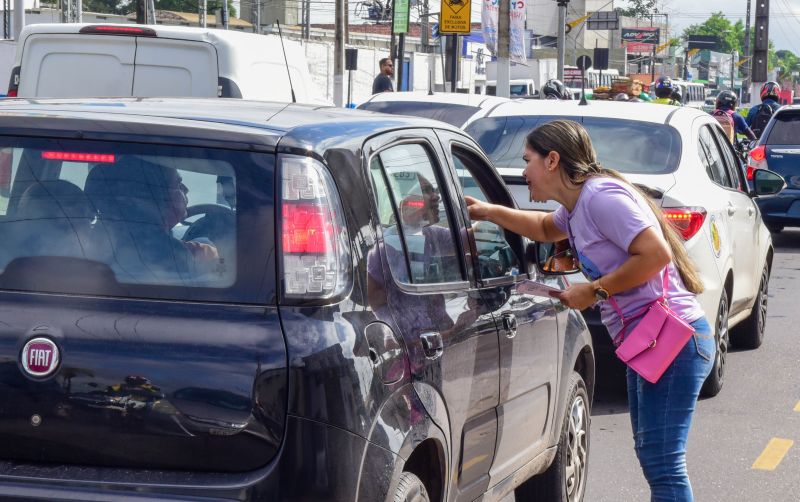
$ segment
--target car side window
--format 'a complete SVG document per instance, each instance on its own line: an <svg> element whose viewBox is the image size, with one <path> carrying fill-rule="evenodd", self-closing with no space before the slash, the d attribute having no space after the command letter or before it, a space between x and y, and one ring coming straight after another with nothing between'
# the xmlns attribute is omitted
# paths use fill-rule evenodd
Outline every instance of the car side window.
<svg viewBox="0 0 800 502"><path fill-rule="evenodd" d="M371 160L370 168L389 267L396 280L403 283L418 284L431 284L463 281L464 277L453 229L445 201L440 194L441 180L431 156L422 144L402 144L382 151Z"/></svg>
<svg viewBox="0 0 800 502"><path fill-rule="evenodd" d="M718 184L726 187L735 188L735 186L732 182L722 159L722 156L718 148L711 135L712 134L708 126L704 126L700 129L699 140L699 154L702 161L710 178Z"/></svg>
<svg viewBox="0 0 800 502"><path fill-rule="evenodd" d="M472 237L475 243L481 280L512 276L518 274L520 269L520 264L511 246L506 239L504 230L499 226L490 222L482 221L472 223ZM481 184L472 174L477 169L490 169L480 159L466 149L455 147L453 151L453 159L458 177L464 196L470 196L485 202L500 202L490 198Z"/></svg>
<svg viewBox="0 0 800 502"><path fill-rule="evenodd" d="M731 187L741 191L745 191L745 187L744 180L741 174L741 169L732 149L731 145L727 138L721 133L718 128L713 128L713 132L714 138L722 154L723 160L731 181Z"/></svg>

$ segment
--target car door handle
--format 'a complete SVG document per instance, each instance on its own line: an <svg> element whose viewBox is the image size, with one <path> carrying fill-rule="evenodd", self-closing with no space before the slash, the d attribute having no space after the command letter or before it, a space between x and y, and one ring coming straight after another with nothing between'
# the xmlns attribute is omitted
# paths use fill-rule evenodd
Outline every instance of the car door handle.
<svg viewBox="0 0 800 502"><path fill-rule="evenodd" d="M747 214L748 212L748 216L753 216L755 212L754 208L752 207L748 207Z"/></svg>
<svg viewBox="0 0 800 502"><path fill-rule="evenodd" d="M510 339L515 337L517 334L517 327L518 325L516 316L513 313L507 312L502 315L502 324L505 331L506 337Z"/></svg>
<svg viewBox="0 0 800 502"><path fill-rule="evenodd" d="M419 335L423 346L423 350L427 358L434 359L440 357L443 351L443 343L441 335L439 332L430 332Z"/></svg>

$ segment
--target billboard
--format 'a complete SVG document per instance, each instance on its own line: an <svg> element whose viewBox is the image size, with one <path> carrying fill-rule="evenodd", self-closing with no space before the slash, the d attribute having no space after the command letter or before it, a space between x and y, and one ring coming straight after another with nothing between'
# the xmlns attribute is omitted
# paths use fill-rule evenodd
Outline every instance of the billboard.
<svg viewBox="0 0 800 502"><path fill-rule="evenodd" d="M623 43L633 43L659 45L660 40L660 29L657 27L640 27L636 28L622 28L621 33L621 38Z"/></svg>

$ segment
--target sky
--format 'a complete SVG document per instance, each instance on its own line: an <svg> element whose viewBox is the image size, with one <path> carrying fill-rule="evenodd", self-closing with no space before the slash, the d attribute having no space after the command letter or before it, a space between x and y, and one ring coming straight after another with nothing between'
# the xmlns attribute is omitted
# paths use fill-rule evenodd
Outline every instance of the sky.
<svg viewBox="0 0 800 502"><path fill-rule="evenodd" d="M679 36L687 26L704 22L714 12L723 11L732 22L745 18L746 8L746 0L659 0L659 11L669 13L670 30ZM800 32L800 0L770 0L770 39L774 42L777 49L789 49L800 56L800 36L794 35ZM312 23L333 23L333 0L310 0L317 5L312 9ZM479 22L481 0L472 0L473 13L472 18L473 22ZM349 0L351 11L351 22L358 22L354 11L358 8L359 0ZM434 12L439 10L440 0L429 0L430 10ZM754 21L756 0L751 0L751 25ZM626 0L614 0L613 6L623 7L627 5Z"/></svg>

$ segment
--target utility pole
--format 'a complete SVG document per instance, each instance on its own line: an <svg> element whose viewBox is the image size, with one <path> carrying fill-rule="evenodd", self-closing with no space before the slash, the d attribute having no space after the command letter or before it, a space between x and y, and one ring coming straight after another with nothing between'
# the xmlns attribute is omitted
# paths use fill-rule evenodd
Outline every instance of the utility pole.
<svg viewBox="0 0 800 502"><path fill-rule="evenodd" d="M156 19L155 7L154 0L147 0L147 24L157 24Z"/></svg>
<svg viewBox="0 0 800 502"><path fill-rule="evenodd" d="M750 40L751 6L751 0L747 0L746 9L745 34L744 47L744 57L746 61L750 56ZM742 90L741 103L750 102L750 75L751 61L747 61L746 66L745 64L742 86Z"/></svg>
<svg viewBox="0 0 800 502"><path fill-rule="evenodd" d="M9 39L11 35L10 17L11 13L11 4L10 0L3 0L3 39Z"/></svg>
<svg viewBox="0 0 800 502"><path fill-rule="evenodd" d="M207 27L207 0L201 0L199 7L199 23L200 27L205 28Z"/></svg>
<svg viewBox="0 0 800 502"><path fill-rule="evenodd" d="M229 19L228 0L222 0L222 7L221 11L222 21L222 26L226 31L229 26ZM219 20L216 21L219 28L219 24L220 26ZM151 0L149 1L155 1Z"/></svg>
<svg viewBox="0 0 800 502"><path fill-rule="evenodd" d="M260 34L261 18L261 0L255 0L255 10L253 18L255 24L254 29L254 33ZM240 6L241 9L241 3Z"/></svg>
<svg viewBox="0 0 800 502"><path fill-rule="evenodd" d="M430 40L429 39L429 7L428 0L422 0L421 38L421 42L423 47L423 52L428 53L429 51Z"/></svg>
<svg viewBox="0 0 800 502"><path fill-rule="evenodd" d="M14 0L13 21L13 25L14 39L19 41L19 35L21 31L25 24L25 11L24 0Z"/></svg>
<svg viewBox="0 0 800 502"><path fill-rule="evenodd" d="M496 96L510 98L510 61L509 57L510 33L510 2L506 1L499 1L497 46L496 81ZM559 45L559 50L561 50L562 45Z"/></svg>
<svg viewBox="0 0 800 502"><path fill-rule="evenodd" d="M147 24L147 15L146 0L136 0L136 24ZM62 22L67 22L64 17L65 11L64 6L68 4L68 0L61 0L62 8Z"/></svg>
<svg viewBox="0 0 800 502"><path fill-rule="evenodd" d="M344 52L345 28L344 24L345 18L345 0L335 0L335 32L334 55L334 66L333 99L335 106L340 107L344 106Z"/></svg>
<svg viewBox="0 0 800 502"><path fill-rule="evenodd" d="M75 0L76 4L75 9L75 22L78 23L82 23L82 11L83 9L82 0Z"/></svg>
<svg viewBox="0 0 800 502"><path fill-rule="evenodd" d="M558 79L563 82L564 78L564 67L566 36L566 18L567 6L570 0L558 0L558 39L557 76Z"/></svg>

